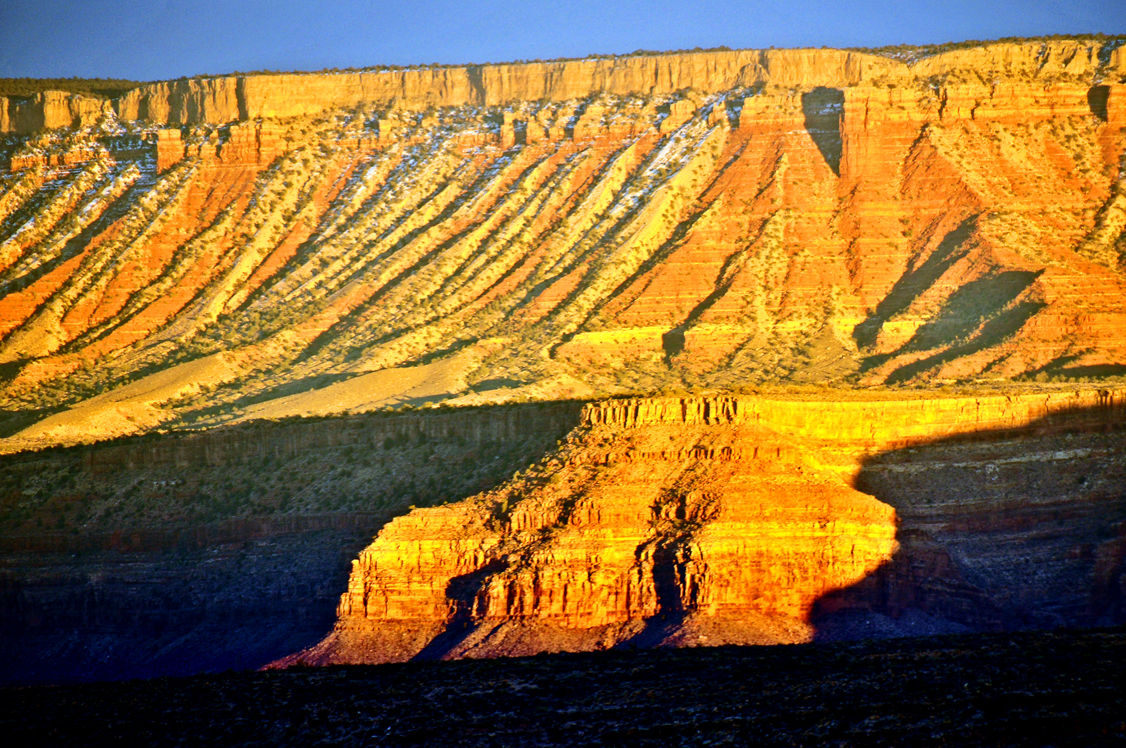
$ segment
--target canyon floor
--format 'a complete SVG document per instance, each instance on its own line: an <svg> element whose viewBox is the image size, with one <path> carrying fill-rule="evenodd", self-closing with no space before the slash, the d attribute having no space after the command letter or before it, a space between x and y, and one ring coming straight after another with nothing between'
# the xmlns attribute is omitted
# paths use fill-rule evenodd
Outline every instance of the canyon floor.
<svg viewBox="0 0 1126 748"><path fill-rule="evenodd" d="M1119 667L1126 657L1126 631L1118 629L919 638L877 642L554 655L498 660L318 668L1 691L0 725L8 745L86 745L111 742L141 746L376 745L513 746L650 745L875 746L1126 746L1126 695Z"/></svg>

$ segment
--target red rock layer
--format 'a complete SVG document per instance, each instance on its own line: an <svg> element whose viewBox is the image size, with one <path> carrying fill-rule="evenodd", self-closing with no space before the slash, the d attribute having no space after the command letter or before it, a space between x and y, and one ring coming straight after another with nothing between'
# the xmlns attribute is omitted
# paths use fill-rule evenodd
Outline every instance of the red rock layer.
<svg viewBox="0 0 1126 748"><path fill-rule="evenodd" d="M12 175L0 235L4 319L0 355L16 371L4 387L12 407L78 405L81 397L63 377L81 367L91 368L89 390L163 372L175 360L226 352L222 383L185 381L184 387L231 385L218 404L167 397L153 404L161 421L271 397L276 388L438 361L451 367L449 397L482 383L507 383L486 391L535 387L539 398L563 381L600 395L684 386L726 388L764 381L883 383L1115 376L1126 372L1126 286L1119 267L1126 255L1126 191L1119 168L1124 148L1123 84L1077 82L1078 46L1046 47L1044 65L1060 69L1036 79L1016 50L987 57L1002 77L987 86L965 75L961 56L930 86L902 71L880 78L870 59L839 54L645 58L683 66L669 76L715 76L714 87L749 69L795 81L794 86L616 95L418 112L393 108L341 110L323 117L165 131L153 143L157 159L102 156L79 169L47 165L39 186ZM629 65L601 61L585 85L633 87ZM215 107L239 96L212 80L206 98Z"/></svg>
<svg viewBox="0 0 1126 748"><path fill-rule="evenodd" d="M994 627L1020 620L962 574L975 564L993 576L1005 574L1006 550L957 543L978 533L1026 532L1022 553L1036 559L1060 532L1084 534L1081 526L1042 536L1041 524L1059 524L1061 482L1042 477L1011 487L1016 497L995 496L993 487L967 501L963 512L895 492L896 475L956 470L977 459L990 479L1009 481L1018 469L1006 446L1015 437L1040 450L1059 434L1099 431L1126 425L1126 393L1118 391L1015 398L829 403L738 398L642 399L591 404L584 409L581 424L557 450L500 489L443 507L417 510L388 524L354 563L348 590L341 598L336 629L323 643L285 662L383 662L416 658L524 655L541 651L588 650L623 645L706 645L806 640L826 616L856 607L893 613L924 609L966 625ZM901 536L908 547L898 550L896 511L834 475L855 476L863 464L867 480L908 513L916 526ZM1118 583L1117 544L1101 546L1093 591L1095 605ZM1058 606L1060 597L1084 597L1011 579L1013 597L1041 597ZM1106 456L1077 452L1085 474L1120 450L1120 438L1099 443ZM1069 503L1069 518L1100 512L1095 496ZM1071 561L1046 559L1043 577L1075 575ZM944 548L919 527L945 535L951 521L965 525ZM956 447L967 436L983 446Z"/></svg>
<svg viewBox="0 0 1126 748"><path fill-rule="evenodd" d="M582 427L557 453L498 491L439 508L419 510L391 522L354 564L349 589L341 601L336 633L302 659L323 662L378 662L422 656L497 656L549 650L587 650L627 643L767 643L805 640L812 634L807 619L814 601L829 591L853 584L887 560L895 549L895 511L849 487L806 460L801 446L762 426L665 420L640 427L619 422ZM598 419L588 410L587 423Z"/></svg>

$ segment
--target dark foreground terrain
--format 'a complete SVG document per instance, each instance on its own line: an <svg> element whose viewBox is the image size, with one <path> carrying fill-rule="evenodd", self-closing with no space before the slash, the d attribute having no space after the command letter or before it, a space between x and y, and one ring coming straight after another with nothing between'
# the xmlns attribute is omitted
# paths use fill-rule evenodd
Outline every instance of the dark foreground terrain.
<svg viewBox="0 0 1126 748"><path fill-rule="evenodd" d="M975 635L795 646L611 652L512 659L304 669L50 687L0 690L0 731L6 745L676 745L683 744L967 746L1126 746L1126 631L1118 628L1098 631Z"/></svg>

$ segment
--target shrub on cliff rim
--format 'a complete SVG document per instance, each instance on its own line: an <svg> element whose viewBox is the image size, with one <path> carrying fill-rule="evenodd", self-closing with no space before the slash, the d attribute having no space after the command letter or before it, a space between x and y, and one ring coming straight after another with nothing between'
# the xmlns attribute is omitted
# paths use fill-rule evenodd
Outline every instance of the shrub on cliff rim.
<svg viewBox="0 0 1126 748"><path fill-rule="evenodd" d="M927 45L898 44L881 47L845 47L844 51L853 51L882 56L892 57L907 62L912 62L944 53L957 50L988 46L994 44L1018 44L1036 42L1065 41L1087 41L1109 43L1124 41L1122 35L1094 34L1059 34L1036 37L1005 37L993 40L968 40Z"/></svg>
<svg viewBox="0 0 1126 748"><path fill-rule="evenodd" d="M85 95L101 99L111 99L116 98L143 84L144 82L125 79L46 78L41 79L25 77L21 78L0 78L0 97L19 98L31 98L40 93L50 90L64 91L68 93Z"/></svg>

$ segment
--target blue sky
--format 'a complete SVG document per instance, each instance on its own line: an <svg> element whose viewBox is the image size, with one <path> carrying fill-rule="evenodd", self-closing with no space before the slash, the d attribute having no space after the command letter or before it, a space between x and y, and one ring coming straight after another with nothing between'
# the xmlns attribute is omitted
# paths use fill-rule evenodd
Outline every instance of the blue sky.
<svg viewBox="0 0 1126 748"><path fill-rule="evenodd" d="M1126 0L998 0L993 2L897 0L791 0L686 2L679 0L588 2L584 0L435 0L428 2L387 2L379 0L305 0L298 2L251 0L0 0L0 77L120 77L154 81L188 75L261 69L302 70L384 64L468 63L626 53L639 49L663 50L726 45L732 48L877 46L901 43L915 44L1061 33L1126 33Z"/></svg>

